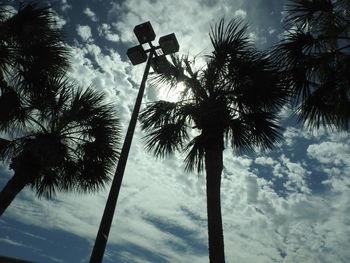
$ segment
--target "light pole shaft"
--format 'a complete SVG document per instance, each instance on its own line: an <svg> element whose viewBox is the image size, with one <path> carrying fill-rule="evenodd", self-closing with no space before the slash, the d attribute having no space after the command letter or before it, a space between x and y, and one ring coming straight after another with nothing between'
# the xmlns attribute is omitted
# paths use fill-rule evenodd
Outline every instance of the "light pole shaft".
<svg viewBox="0 0 350 263"><path fill-rule="evenodd" d="M114 214L118 198L123 177L134 132L143 96L147 79L151 64L152 59L155 51L151 49L144 72L137 97L132 114L131 118L125 138L124 143L120 155L117 167L111 186L107 201L101 221L97 235L92 253L90 259L90 263L101 263L103 258Z"/></svg>

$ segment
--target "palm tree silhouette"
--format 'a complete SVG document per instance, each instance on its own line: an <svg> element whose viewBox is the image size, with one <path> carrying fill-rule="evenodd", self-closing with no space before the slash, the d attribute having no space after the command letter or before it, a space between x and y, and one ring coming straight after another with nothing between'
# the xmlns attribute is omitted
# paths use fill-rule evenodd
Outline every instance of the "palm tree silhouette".
<svg viewBox="0 0 350 263"><path fill-rule="evenodd" d="M346 0L314 0L310 1L298 0L290 0L287 11L286 25L289 29L283 39L275 48L275 57L285 71L289 85L292 89L299 120L307 123L310 128L317 128L321 126L341 130L348 130L350 118L350 82L349 78L350 66L350 2Z"/></svg>
<svg viewBox="0 0 350 263"><path fill-rule="evenodd" d="M188 153L185 159L186 171L196 170L200 172L205 169L206 175L207 211L208 219L209 253L210 262L214 263L224 262L224 243L220 199L221 174L223 169L223 152L225 145L232 146L236 152L252 152L255 148L270 149L280 138L280 128L276 123L278 109L285 103L288 92L283 86L278 72L270 61L267 54L256 50L249 40L246 35L247 26L237 20L232 20L227 24L222 20L210 31L210 39L214 49L202 69L194 70L192 62L186 56L182 57L172 56L172 63L164 64L162 70L154 77L154 85L162 86L167 85L171 88L175 88L178 83L183 83L185 87L181 99L177 102L159 101L151 103L141 112L140 117L142 129L146 131L146 149L152 150L157 157L164 157L175 151L184 151Z"/></svg>
<svg viewBox="0 0 350 263"><path fill-rule="evenodd" d="M118 156L117 148L120 135L119 128L119 121L116 117L113 105L105 103L103 94L98 93L91 88L83 89L78 89L66 80L61 78L51 79L50 85L58 88L50 98L45 98L51 103L47 103L44 109L35 108L28 97L22 96L21 91L17 91L12 87L1 85L1 91L0 104L3 109L2 101L10 97L17 103L17 107L10 116L6 123L1 126L1 131L8 135L11 139L0 138L0 159L4 161L10 161L10 167L15 173L0 194L0 216L19 192L28 185L35 189L38 196L53 197L57 191L71 191L86 192L95 191L104 186L110 179L110 173Z"/></svg>
<svg viewBox="0 0 350 263"><path fill-rule="evenodd" d="M22 8L14 16L8 17L1 11L0 22L1 33L0 40L0 160L6 163L10 162L10 167L15 173L0 194L0 216L4 212L19 192L27 185L31 186L39 196L53 197L57 191L71 191L86 192L98 190L110 179L109 175L118 156L118 143L120 135L120 126L113 105L104 102L104 96L91 88L83 89L66 79L64 75L68 65L68 50L62 42L62 32L53 27L54 19L54 14L49 11L48 7L41 7L35 4L30 4Z"/></svg>

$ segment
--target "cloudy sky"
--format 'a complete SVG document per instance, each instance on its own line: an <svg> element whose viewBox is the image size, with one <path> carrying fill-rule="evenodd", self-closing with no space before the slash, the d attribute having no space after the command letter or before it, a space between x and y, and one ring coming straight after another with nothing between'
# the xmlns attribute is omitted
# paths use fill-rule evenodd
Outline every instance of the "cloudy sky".
<svg viewBox="0 0 350 263"><path fill-rule="evenodd" d="M224 168L222 186L222 203L226 258L227 262L294 263L344 263L350 261L350 157L350 140L347 134L307 131L286 117L283 143L274 152L237 156L228 147L224 153ZM85 0L55 0L53 7L60 17L58 25L65 30L68 42L72 49L70 76L83 86L93 85L107 94L109 100L115 103L116 109L126 129L141 78L144 65L132 66L126 56L126 49L137 44L133 31L134 26L147 21L151 21L157 37L174 32L180 44L180 53L198 56L209 54L211 50L208 35L209 28L222 17L228 18L240 17L249 23L249 36L261 50L274 44L282 32L281 23L284 0L257 0L253 1L235 0L129 0L125 1ZM143 263L208 262L205 190L205 175L185 173L181 153L165 160L157 160L149 153L144 151L143 133L137 127L105 256L104 262ZM37 199L30 189L24 189L0 219L0 255L11 256L43 263L67 263L88 262L109 189L92 195L60 194L53 200ZM166 91L148 88L143 102L167 97ZM10 178L11 172L4 167L0 169L0 188Z"/></svg>

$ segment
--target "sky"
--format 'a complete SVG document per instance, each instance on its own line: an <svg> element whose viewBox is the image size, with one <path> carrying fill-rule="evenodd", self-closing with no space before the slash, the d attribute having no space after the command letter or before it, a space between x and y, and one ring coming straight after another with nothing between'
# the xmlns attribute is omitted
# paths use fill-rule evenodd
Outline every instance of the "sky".
<svg viewBox="0 0 350 263"><path fill-rule="evenodd" d="M311 131L297 124L289 116L289 111L285 109L282 113L284 128L284 142L271 152L248 155L235 155L230 147L224 150L224 167L222 183L222 209L225 244L226 262L249 263L253 262L268 263L341 263L350 262L350 157L350 136L344 133L328 132L323 129ZM283 32L282 24L284 0L255 1L233 0L141 0L114 1L98 0L57 0L53 2L53 10L59 15L58 24L66 33L66 38L73 51L70 59L72 64L68 75L83 87L91 85L106 94L109 101L115 103L116 110L126 130L145 65L132 66L126 56L126 50L138 43L133 33L134 26L147 21L151 22L158 37L175 32L180 46L180 54L198 57L198 67L202 66L200 57L212 52L208 34L210 27L224 17L228 20L237 17L249 23L249 36L259 49L265 49L277 42ZM138 126L135 133L112 227L103 263L143 263L208 262L205 184L205 174L188 173L184 171L183 155L175 154L166 160L158 160L144 149L143 133ZM44 198L38 199L30 188L26 188L19 195L0 219L0 255L20 258L41 263L88 263L109 189L93 194L82 195L63 193L50 200ZM173 99L177 94L168 94L165 90L148 87L142 104L159 99ZM0 169L0 188L5 185L12 174L4 164Z"/></svg>

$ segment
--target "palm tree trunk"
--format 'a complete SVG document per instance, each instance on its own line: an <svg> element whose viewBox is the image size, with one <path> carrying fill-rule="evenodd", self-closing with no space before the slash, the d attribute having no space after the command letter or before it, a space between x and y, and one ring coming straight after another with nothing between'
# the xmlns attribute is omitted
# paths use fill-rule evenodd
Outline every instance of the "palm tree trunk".
<svg viewBox="0 0 350 263"><path fill-rule="evenodd" d="M26 180L23 180L23 176L21 176L17 173L16 172L13 176L7 183L3 189L0 193L0 216L1 216L12 202L18 193L25 187L27 183Z"/></svg>
<svg viewBox="0 0 350 263"><path fill-rule="evenodd" d="M207 209L208 225L209 247L209 255L210 263L225 263L224 248L224 242L222 222L221 208L220 193L221 179L221 175L223 168L223 135L219 135L214 137L216 138L211 137L210 142L205 149L205 163L206 175Z"/></svg>

